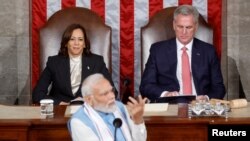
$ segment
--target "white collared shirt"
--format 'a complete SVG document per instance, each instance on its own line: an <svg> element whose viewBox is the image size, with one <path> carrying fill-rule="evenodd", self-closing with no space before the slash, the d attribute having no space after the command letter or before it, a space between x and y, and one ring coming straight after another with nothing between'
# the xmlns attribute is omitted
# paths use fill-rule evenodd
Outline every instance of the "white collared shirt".
<svg viewBox="0 0 250 141"><path fill-rule="evenodd" d="M182 70L181 72L182 68L181 59L182 54L183 50L182 52L182 47L184 47L184 46L182 43L181 44L177 38L176 37L177 51L177 67L176 74L180 87L179 95L183 95L183 89L182 74ZM188 55L189 59L190 65L190 68L192 68L192 63L191 59L192 53L193 40L191 40L191 42L186 45L185 46L187 49L186 51ZM191 95L197 95L197 94L194 83L193 78L192 76L192 92L193 94ZM165 94L169 92L168 91L164 91L162 92L160 97L164 97ZM191 69L191 73L192 75L192 69Z"/></svg>
<svg viewBox="0 0 250 141"><path fill-rule="evenodd" d="M176 71L177 78L179 82L180 88L179 94L182 95L183 95L183 89L182 74L182 70L181 72L182 68L181 59L182 54L183 50L182 52L182 47L184 47L184 45L187 49L186 51L188 55L190 64L190 69L191 69L190 71L192 75L192 63L191 59L192 53L193 40L191 40L191 42L186 45L181 44L177 38L176 37L177 49L177 73ZM193 95L197 95L193 79L193 75L192 77L192 91Z"/></svg>

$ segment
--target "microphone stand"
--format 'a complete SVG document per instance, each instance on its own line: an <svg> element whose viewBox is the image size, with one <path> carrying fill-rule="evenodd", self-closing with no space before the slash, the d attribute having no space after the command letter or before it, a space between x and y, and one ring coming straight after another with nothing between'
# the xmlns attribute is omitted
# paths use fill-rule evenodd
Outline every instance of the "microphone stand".
<svg viewBox="0 0 250 141"><path fill-rule="evenodd" d="M114 137L114 141L116 141L116 135L117 129L121 127L122 123L122 120L119 118L115 118L113 122L113 124L115 128Z"/></svg>
<svg viewBox="0 0 250 141"><path fill-rule="evenodd" d="M116 141L116 137L117 127L115 127L114 137L114 141Z"/></svg>

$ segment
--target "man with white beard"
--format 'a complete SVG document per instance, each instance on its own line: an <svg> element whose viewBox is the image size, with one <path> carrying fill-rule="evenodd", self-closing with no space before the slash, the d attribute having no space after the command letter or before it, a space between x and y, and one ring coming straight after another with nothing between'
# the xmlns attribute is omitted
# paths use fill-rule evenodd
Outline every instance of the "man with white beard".
<svg viewBox="0 0 250 141"><path fill-rule="evenodd" d="M122 141L146 141L147 133L143 118L144 106L147 98L141 99L143 98L139 95L137 100L129 96L129 101L126 106L120 102L115 100L114 89L108 80L101 74L93 74L86 78L83 83L81 88L84 101L83 106L74 114L68 122L68 128L71 134L73 141L115 141L113 140ZM121 119L122 123L121 127L116 129L113 123L116 118ZM117 134L115 136L115 129ZM113 138L116 137L116 139Z"/></svg>

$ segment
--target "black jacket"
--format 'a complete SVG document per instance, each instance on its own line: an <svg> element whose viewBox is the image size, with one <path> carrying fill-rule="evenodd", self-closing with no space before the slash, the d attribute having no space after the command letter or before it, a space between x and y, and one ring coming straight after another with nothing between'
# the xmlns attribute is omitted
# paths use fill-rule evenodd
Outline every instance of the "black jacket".
<svg viewBox="0 0 250 141"><path fill-rule="evenodd" d="M52 99L54 100L54 104L57 105L62 101L67 102L69 102L77 97L82 97L80 86L79 88L75 95L73 95L71 87L70 72L70 61L68 57L66 57L55 55L57 56L53 56L49 57L45 68L43 71L37 84L33 91L32 96L33 103L38 104L41 99ZM83 80L90 75L96 73L100 73L104 75L104 77L108 79L114 87L111 76L104 62L103 57L98 55L93 54L91 55L82 57L82 72L81 85L83 81ZM52 85L51 89L49 93L48 95L48 88L51 83Z"/></svg>

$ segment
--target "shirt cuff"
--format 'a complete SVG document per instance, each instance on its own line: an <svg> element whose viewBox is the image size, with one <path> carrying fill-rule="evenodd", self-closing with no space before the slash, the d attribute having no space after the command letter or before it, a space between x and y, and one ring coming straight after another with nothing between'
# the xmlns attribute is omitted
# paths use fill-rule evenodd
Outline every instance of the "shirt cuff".
<svg viewBox="0 0 250 141"><path fill-rule="evenodd" d="M165 97L165 95L169 92L167 91L163 91L160 96L161 97Z"/></svg>
<svg viewBox="0 0 250 141"><path fill-rule="evenodd" d="M135 127L137 130L138 131L142 134L145 134L146 130L146 128L144 122L140 124L135 124Z"/></svg>

